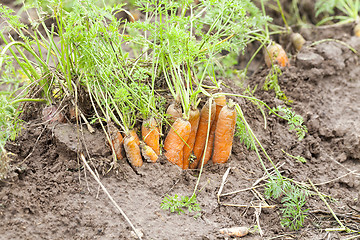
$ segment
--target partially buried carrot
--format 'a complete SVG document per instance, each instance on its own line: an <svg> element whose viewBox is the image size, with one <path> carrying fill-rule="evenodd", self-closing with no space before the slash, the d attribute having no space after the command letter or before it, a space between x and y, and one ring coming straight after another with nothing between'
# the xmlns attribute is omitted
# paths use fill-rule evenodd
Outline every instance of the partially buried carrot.
<svg viewBox="0 0 360 240"><path fill-rule="evenodd" d="M124 158L123 151L123 137L117 127L111 122L109 124L109 134L111 142L111 146L113 149L115 153L117 159L120 160Z"/></svg>
<svg viewBox="0 0 360 240"><path fill-rule="evenodd" d="M142 130L142 137L145 144L152 148L158 156L160 153L160 146L159 141L160 137L160 133L159 129L157 125L157 122L154 117L150 117L150 118L143 122L141 130Z"/></svg>
<svg viewBox="0 0 360 240"><path fill-rule="evenodd" d="M360 24L358 24L360 23L356 24L353 31L354 31L354 35L358 37L360 37Z"/></svg>
<svg viewBox="0 0 360 240"><path fill-rule="evenodd" d="M142 155L147 162L151 162L155 163L157 161L158 157L158 156L152 148L144 143L145 142L140 142L140 146Z"/></svg>
<svg viewBox="0 0 360 240"><path fill-rule="evenodd" d="M218 120L219 115L221 110L226 104L226 99L225 95L221 95L220 97L214 99L216 106L216 108L215 117L210 129L210 133L208 142L207 147L204 153L202 154L205 154L204 163L204 165L209 161L211 157L213 152L214 142L216 127ZM204 156L201 156L201 160L203 157ZM201 165L200 162L199 165Z"/></svg>
<svg viewBox="0 0 360 240"><path fill-rule="evenodd" d="M245 227L234 227L230 228L226 228L220 229L220 233L225 234L229 236L236 237L241 237L246 236L249 232L249 228Z"/></svg>
<svg viewBox="0 0 360 240"><path fill-rule="evenodd" d="M197 168L198 164L201 159L201 156L204 150L207 138L207 134L208 130L212 123L215 117L216 110L216 106L213 100L210 108L209 104L210 106L209 100L203 107L200 114L200 119L198 128L195 140L193 151L193 152L195 156L194 162L190 163L189 169L193 169ZM209 116L209 112L210 114L210 119Z"/></svg>
<svg viewBox="0 0 360 240"><path fill-rule="evenodd" d="M199 109L195 108L197 109L190 109L189 117L189 121L191 126L191 131L188 139L183 149L183 169L187 169L190 167L189 166L191 155L195 141L195 139L199 123L200 117L200 113Z"/></svg>
<svg viewBox="0 0 360 240"><path fill-rule="evenodd" d="M269 67L273 64L276 64L282 67L285 67L289 65L289 61L285 51L280 44L271 44L265 51L265 62L268 67Z"/></svg>
<svg viewBox="0 0 360 240"><path fill-rule="evenodd" d="M183 148L185 144L189 137L191 129L191 125L190 122L181 118L178 118L173 124L164 142L164 150L166 151L164 155L170 162L179 166L182 168L183 162Z"/></svg>
<svg viewBox="0 0 360 240"><path fill-rule="evenodd" d="M213 157L212 159L213 163L225 163L228 159L231 153L236 122L236 112L233 101L230 101L229 106L225 106L221 109L216 127L215 135L214 148Z"/></svg>
<svg viewBox="0 0 360 240"><path fill-rule="evenodd" d="M293 33L292 35L291 33L291 41L296 50L299 51L301 50L303 46L306 41L301 34L297 33Z"/></svg>
<svg viewBox="0 0 360 240"><path fill-rule="evenodd" d="M127 157L131 165L135 167L141 167L143 164L142 158L141 156L139 144L137 142L136 136L128 134L124 139L124 146L126 154Z"/></svg>

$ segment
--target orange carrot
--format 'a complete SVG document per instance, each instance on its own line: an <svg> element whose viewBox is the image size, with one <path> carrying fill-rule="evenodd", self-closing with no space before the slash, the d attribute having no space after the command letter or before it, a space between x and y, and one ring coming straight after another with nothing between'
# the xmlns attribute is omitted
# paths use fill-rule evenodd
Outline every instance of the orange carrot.
<svg viewBox="0 0 360 240"><path fill-rule="evenodd" d="M128 15L128 20L133 23L138 20L139 20L140 15L139 11L130 11Z"/></svg>
<svg viewBox="0 0 360 240"><path fill-rule="evenodd" d="M133 129L129 131L129 135L134 137L134 139L137 145L140 145L140 140L137 134L135 129Z"/></svg>
<svg viewBox="0 0 360 240"><path fill-rule="evenodd" d="M126 154L127 157L131 165L135 167L140 167L143 165L143 161L141 156L139 144L138 144L135 136L130 134L124 138L124 146Z"/></svg>
<svg viewBox="0 0 360 240"><path fill-rule="evenodd" d="M231 228L225 228L218 230L221 232L219 233L225 234L229 236L236 237L241 237L246 236L249 232L249 228L245 227L233 227Z"/></svg>
<svg viewBox="0 0 360 240"><path fill-rule="evenodd" d="M169 119L169 123L172 124L178 119L176 118L181 118L182 116L182 112L180 108L176 103L173 103L169 105L167 109L166 114L167 114Z"/></svg>
<svg viewBox="0 0 360 240"><path fill-rule="evenodd" d="M234 104L231 100L229 106L225 106L221 109L216 127L215 136L214 146L213 159L213 163L225 163L228 159L231 153L236 122L236 111L234 107Z"/></svg>
<svg viewBox="0 0 360 240"><path fill-rule="evenodd" d="M189 137L191 129L191 125L190 122L181 118L178 118L173 124L164 142L164 150L166 151L164 155L166 156L166 157L171 163L176 164L181 167L182 167L183 163L183 148L185 144Z"/></svg>
<svg viewBox="0 0 360 240"><path fill-rule="evenodd" d="M123 137L120 132L111 121L109 124L109 134L111 142L111 147L114 149L115 153L117 159L120 160L124 158L123 151Z"/></svg>
<svg viewBox="0 0 360 240"><path fill-rule="evenodd" d="M184 146L183 151L183 169L188 169L189 167L190 160L190 156L192 152L198 127L200 118L200 111L196 108L195 110L193 109L190 110L189 116L189 120L191 127L191 131L189 137L189 138Z"/></svg>
<svg viewBox="0 0 360 240"><path fill-rule="evenodd" d="M202 154L205 154L204 163L204 165L209 161L212 155L213 151L214 142L216 127L219 115L221 110L226 104L226 99L225 95L221 95L220 97L214 99L216 106L216 110L215 117L210 129L210 133L208 142L207 147L204 153ZM201 160L203 157L204 156L201 156Z"/></svg>
<svg viewBox="0 0 360 240"><path fill-rule="evenodd" d="M216 106L214 102L213 101L210 109L209 104L209 102L206 102L206 103L203 107L200 114L200 119L194 145L193 152L196 158L194 160L190 165L189 168L194 169L196 168L198 164L201 159L202 152L203 152L205 147L209 125L211 128L211 125L215 117L216 110ZM210 120L209 118L209 112L211 110ZM210 121L210 126L209 124Z"/></svg>
<svg viewBox="0 0 360 240"><path fill-rule="evenodd" d="M142 136L143 140L146 144L147 145L153 149L158 156L160 153L160 146L159 142L160 136L160 131L157 125L157 123L154 117L152 117L143 122L142 127Z"/></svg>
<svg viewBox="0 0 360 240"><path fill-rule="evenodd" d="M140 144L141 152L143 156L147 162L151 162L155 163L157 161L158 157L158 156L152 148L144 143L145 142L140 142Z"/></svg>
<svg viewBox="0 0 360 240"><path fill-rule="evenodd" d="M285 51L280 44L273 44L269 46L265 52L265 62L268 67L269 67L273 64L277 64L282 67L288 66L289 65L289 61Z"/></svg>

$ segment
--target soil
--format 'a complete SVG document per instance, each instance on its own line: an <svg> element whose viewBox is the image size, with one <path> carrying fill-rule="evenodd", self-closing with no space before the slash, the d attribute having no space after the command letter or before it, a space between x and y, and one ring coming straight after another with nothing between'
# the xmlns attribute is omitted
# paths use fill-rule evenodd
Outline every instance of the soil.
<svg viewBox="0 0 360 240"><path fill-rule="evenodd" d="M248 150L236 137L233 147L233 152L228 162L222 165L207 164L202 174L197 195L202 211L183 214L171 213L160 208L161 202L166 195L190 196L197 181L198 171L188 170L184 171L173 165L161 156L157 163L145 163L143 167L134 169L124 160L112 165L111 153L100 128L93 134L89 133L85 125L77 126L72 123L43 123L39 110L34 112L25 124L19 137L5 146L12 154L10 161L11 170L8 178L0 183L0 239L135 239L132 230L81 162L78 152L84 152L92 168L97 170L103 184L137 229L143 233L143 239L226 239L219 229L237 226L259 226L263 233L262 237L257 231L248 235L242 239L341 239L355 235L336 231L326 232L324 228L338 228L339 226L322 200L315 194L309 197L305 207L309 209L303 228L297 231L291 231L280 225L281 201L266 200L268 205L277 205L268 209L261 200L264 190L261 186L256 191L244 191L220 198L221 202L243 206L226 206L218 203L217 196L224 173L230 168L222 193L248 188L265 175L255 151ZM313 182L321 193L331 196L327 201L342 223L354 231L360 232L360 101L359 56L342 43L331 41L325 41L310 45L319 39L330 38L341 40L360 52L360 39L351 35L351 28L328 28L307 28L301 32L308 41L301 51L291 57L291 66L284 69L278 83L286 96L293 101L291 108L303 117L309 132L301 142L294 133L289 131L287 123L277 117L267 114L267 124L265 130L263 117L255 105L243 99L237 99L249 123L270 157L285 176L300 182ZM261 87L268 72L263 63L246 82L251 89L258 85L254 95L272 107L285 104L276 98L273 91L264 91ZM232 80L228 78L224 92L243 93L242 89ZM307 163L300 163L284 154L282 150L292 155L305 157ZM263 157L266 167L271 169L271 164ZM252 208L261 204L262 208Z"/></svg>

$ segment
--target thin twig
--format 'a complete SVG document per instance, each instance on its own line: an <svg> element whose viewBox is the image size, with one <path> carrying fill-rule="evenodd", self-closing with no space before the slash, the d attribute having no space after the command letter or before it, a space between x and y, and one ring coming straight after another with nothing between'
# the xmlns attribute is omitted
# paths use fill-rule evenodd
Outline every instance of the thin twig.
<svg viewBox="0 0 360 240"><path fill-rule="evenodd" d="M231 167L229 167L224 174L222 178L222 180L219 190L217 194L217 198L219 205L220 203L220 199L221 193L225 184L227 177L230 171Z"/></svg>
<svg viewBox="0 0 360 240"><path fill-rule="evenodd" d="M278 207L275 205L264 206L260 206L244 205L238 204L224 203L220 202L221 205L226 206L238 207L251 208L265 208L272 209Z"/></svg>
<svg viewBox="0 0 360 240"><path fill-rule="evenodd" d="M262 185L251 187L246 188L238 190L231 192L221 194L220 197L225 196L231 195L234 194L241 192L252 190L258 188L265 186L265 184L262 184Z"/></svg>
<svg viewBox="0 0 360 240"><path fill-rule="evenodd" d="M269 177L266 173L264 176L256 180L252 186L244 189L237 190L232 192L221 194L220 193L220 197L234 194L245 191L252 190L253 190L260 187L265 186L265 184L259 185L261 186L256 186L257 184L266 179ZM279 169L285 164L285 162L277 166L276 164L278 170ZM268 173L271 175L276 172L274 171ZM271 167L267 170L269 171L273 169L273 167ZM223 183L225 183L224 181ZM223 185L222 186L223 188ZM222 188L221 189L222 191Z"/></svg>
<svg viewBox="0 0 360 240"><path fill-rule="evenodd" d="M141 236L139 236L138 232L134 226L126 215L120 207L114 200L107 190L96 175L90 167L87 162L83 153L80 153L80 156L82 160L86 167L99 185L100 185L102 189L111 201L119 211L121 214L125 219L133 230L137 237L141 240Z"/></svg>
<svg viewBox="0 0 360 240"><path fill-rule="evenodd" d="M356 172L356 170L352 170L354 171L351 171L341 176L336 178L322 183L314 184L316 186L324 185L338 180L347 176L348 175L352 174Z"/></svg>
<svg viewBox="0 0 360 240"><path fill-rule="evenodd" d="M260 203L259 208L255 208L255 215L258 228L260 236L262 237L263 236L263 232L261 228L260 221L260 217L262 206L260 201Z"/></svg>
<svg viewBox="0 0 360 240"><path fill-rule="evenodd" d="M330 206L327 202L326 200L320 193L316 187L309 178L308 180L310 184L316 192L320 198L325 204L333 216L340 226L341 228L337 230L341 231L345 231L346 229L346 228L343 224L338 218L336 214L334 212ZM326 229L327 231L331 231L331 229Z"/></svg>

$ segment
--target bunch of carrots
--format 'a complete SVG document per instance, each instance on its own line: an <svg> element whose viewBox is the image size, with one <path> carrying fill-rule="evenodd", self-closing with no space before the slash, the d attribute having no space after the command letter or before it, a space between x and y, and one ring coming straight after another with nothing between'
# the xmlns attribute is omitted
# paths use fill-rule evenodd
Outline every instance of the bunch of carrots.
<svg viewBox="0 0 360 240"><path fill-rule="evenodd" d="M172 103L168 108L167 113L169 117L169 122L172 122L171 127L164 141L164 155L168 161L179 166L183 169L194 169L199 168L206 163L212 158L213 163L226 163L231 153L236 122L236 112L234 104L231 100L227 103L225 95L221 95L213 100L209 99L204 105L200 111L198 108L191 108L187 117L184 118L179 107ZM142 122L141 132L142 142L134 130L129 131L124 138L119 130L111 122L109 125L109 133L111 141L111 145L116 155L117 159L121 159L125 157L124 152L132 166L139 167L143 165L142 155L145 160L149 162L156 162L160 153L160 132L159 123L152 117Z"/></svg>
<svg viewBox="0 0 360 240"><path fill-rule="evenodd" d="M156 119L152 117L143 122L141 130L142 140L141 142L140 139L135 129L133 129L127 132L123 138L123 136L118 128L111 122L109 124L109 134L111 142L110 146L111 146L115 154L117 159L120 160L125 157L124 152L131 165L135 167L141 167L143 164L142 156L148 162L156 162L160 153L160 133L159 129Z"/></svg>

